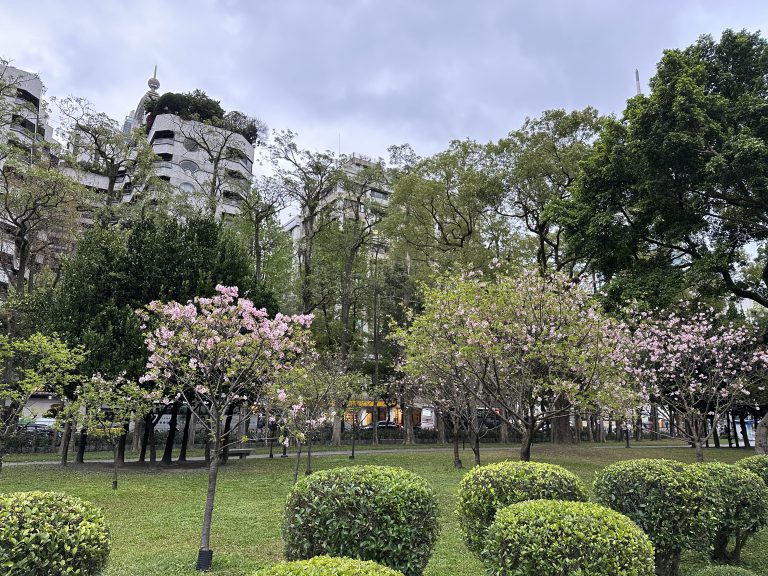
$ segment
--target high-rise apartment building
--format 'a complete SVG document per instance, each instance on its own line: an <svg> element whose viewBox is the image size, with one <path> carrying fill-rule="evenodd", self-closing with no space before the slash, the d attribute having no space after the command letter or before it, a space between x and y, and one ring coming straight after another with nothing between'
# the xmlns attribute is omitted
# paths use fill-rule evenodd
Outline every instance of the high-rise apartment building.
<svg viewBox="0 0 768 576"><path fill-rule="evenodd" d="M115 132L116 141L124 145L123 156L127 158L117 171L110 174L90 135L85 131L71 130L66 148L77 160L78 166L67 166L62 162L58 169L69 177L92 190L97 203L132 202L144 191L131 180L131 155L135 153L135 129L143 127L145 137L156 157L153 168L156 176L167 182L172 194L176 194L189 204L219 217L230 217L238 214L242 195L251 185L254 150L253 142L226 117L213 122L181 117L172 111L156 110L152 105L161 98L156 71L148 82L149 90L140 97L137 107L126 118L120 135L120 127ZM18 158L29 152L30 163L43 146L53 149L57 146L43 103L44 85L38 76L0 62L0 167L2 167L10 147L14 149ZM9 276L19 274L18 249L14 244L15 226L6 219L0 218L0 294L4 294L9 284ZM83 225L91 225L90 210L83 206L81 221Z"/></svg>

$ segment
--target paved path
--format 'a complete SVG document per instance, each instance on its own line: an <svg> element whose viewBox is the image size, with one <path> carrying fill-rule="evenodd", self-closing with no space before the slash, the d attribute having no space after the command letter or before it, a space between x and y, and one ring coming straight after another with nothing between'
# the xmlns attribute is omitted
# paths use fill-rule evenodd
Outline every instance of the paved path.
<svg viewBox="0 0 768 576"><path fill-rule="evenodd" d="M423 452L452 452L453 447L418 448L364 449L356 449L355 454L360 455L391 454L398 453L417 454ZM60 465L60 460L47 460L45 461L5 461L2 466L25 466L48 465ZM349 456L351 449L329 451L325 450L313 452L312 457L337 456ZM630 448L655 449L691 449L686 445L637 445L633 444ZM482 450L500 450L509 449L513 454L518 448L515 444L502 447L481 446ZM112 464L113 460L109 459L99 460L88 460L86 452L86 464ZM623 445L617 444L603 444L594 446L590 445L591 448L623 448ZM247 459L265 459L269 457L268 453L259 453L247 457ZM204 456L187 457L187 461L204 461ZM138 459L126 459L125 463L137 463ZM274 458L280 458L280 451L276 449ZM296 456L294 451L288 453L288 458ZM237 461L238 457L229 457L233 461ZM302 456L307 453L303 451ZM534 451L537 446L534 444Z"/></svg>

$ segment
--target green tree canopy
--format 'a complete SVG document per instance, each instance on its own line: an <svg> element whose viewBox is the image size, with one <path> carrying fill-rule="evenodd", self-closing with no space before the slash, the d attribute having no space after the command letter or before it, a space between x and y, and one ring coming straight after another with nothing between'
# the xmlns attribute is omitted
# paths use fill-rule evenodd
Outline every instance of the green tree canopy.
<svg viewBox="0 0 768 576"><path fill-rule="evenodd" d="M768 262L762 253L768 234L768 42L756 33L726 31L718 41L705 35L687 49L666 51L650 84L650 95L631 98L621 119L609 121L595 147L595 154L583 164L583 177L575 200L570 207L569 238L594 259L595 267L613 287L615 299L638 297L653 300L654 305L663 305L692 289L696 295L729 294L768 306ZM642 280L650 275L660 282L655 290ZM759 257L753 257L757 245Z"/></svg>

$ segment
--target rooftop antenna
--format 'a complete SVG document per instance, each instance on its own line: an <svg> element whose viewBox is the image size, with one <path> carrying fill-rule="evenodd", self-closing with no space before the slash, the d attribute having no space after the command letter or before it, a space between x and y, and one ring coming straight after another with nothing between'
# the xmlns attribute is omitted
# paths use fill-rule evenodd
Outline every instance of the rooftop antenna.
<svg viewBox="0 0 768 576"><path fill-rule="evenodd" d="M160 84L156 77L157 75L157 65L155 65L154 68L153 76L148 81L148 85L151 91L155 91L159 88Z"/></svg>
<svg viewBox="0 0 768 576"><path fill-rule="evenodd" d="M636 93L638 96L642 94L640 82L639 72L637 68L635 71L636 89Z"/></svg>

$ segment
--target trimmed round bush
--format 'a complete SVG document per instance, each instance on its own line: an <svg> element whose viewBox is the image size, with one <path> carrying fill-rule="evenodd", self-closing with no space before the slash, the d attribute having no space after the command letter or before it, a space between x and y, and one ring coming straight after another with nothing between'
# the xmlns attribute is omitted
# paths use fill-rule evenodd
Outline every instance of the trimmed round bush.
<svg viewBox="0 0 768 576"><path fill-rule="evenodd" d="M768 455L752 455L754 456L747 457L736 462L734 466L746 469L756 474L768 485Z"/></svg>
<svg viewBox="0 0 768 576"><path fill-rule="evenodd" d="M466 544L470 550L479 556L485 542L485 533L493 521L498 510L512 504L523 501L539 499L581 501L586 501L588 496L586 488L581 480L574 474L560 466L545 463L531 462L506 461L473 468L459 483L457 513Z"/></svg>
<svg viewBox="0 0 768 576"><path fill-rule="evenodd" d="M340 556L374 561L399 571L408 576L417 576L422 573L432 552L439 530L437 518L437 501L434 491L423 478L400 468L380 466L357 466L338 468L317 472L299 481L289 494L284 515L283 530L286 559L299 560L321 555Z"/></svg>
<svg viewBox="0 0 768 576"><path fill-rule="evenodd" d="M534 500L514 504L499 511L487 534L487 542L481 556L490 576L524 575L539 576L585 575L596 576L654 576L654 551L649 539L640 528L624 515L594 503L545 500Z"/></svg>
<svg viewBox="0 0 768 576"><path fill-rule="evenodd" d="M755 573L746 569L734 566L711 566L695 573L695 576L756 576Z"/></svg>
<svg viewBox="0 0 768 576"><path fill-rule="evenodd" d="M340 557L317 556L308 560L281 563L269 568L256 572L253 576L404 576L400 572L374 562Z"/></svg>
<svg viewBox="0 0 768 576"><path fill-rule="evenodd" d="M45 492L19 492L0 495L0 567L12 567L12 571L6 574L60 576L86 576L100 574L107 561L110 549L110 536L101 511L88 502L61 493Z"/></svg>
<svg viewBox="0 0 768 576"><path fill-rule="evenodd" d="M712 547L712 558L718 562L739 564L741 551L748 538L768 524L768 488L759 476L745 468L717 462L695 463L689 467L694 471L699 471L706 475L711 484L710 493L714 497L713 501L715 521L708 525ZM728 546L732 540L733 548Z"/></svg>
<svg viewBox="0 0 768 576"><path fill-rule="evenodd" d="M686 548L708 549L709 543L707 538L702 536L701 526L707 526L715 521L711 503L713 495L705 475L678 462L661 459L638 459L613 463L597 473L594 485L594 493L598 502L627 516L639 525L650 538L655 548L656 569L659 576L678 574L680 554Z"/></svg>

